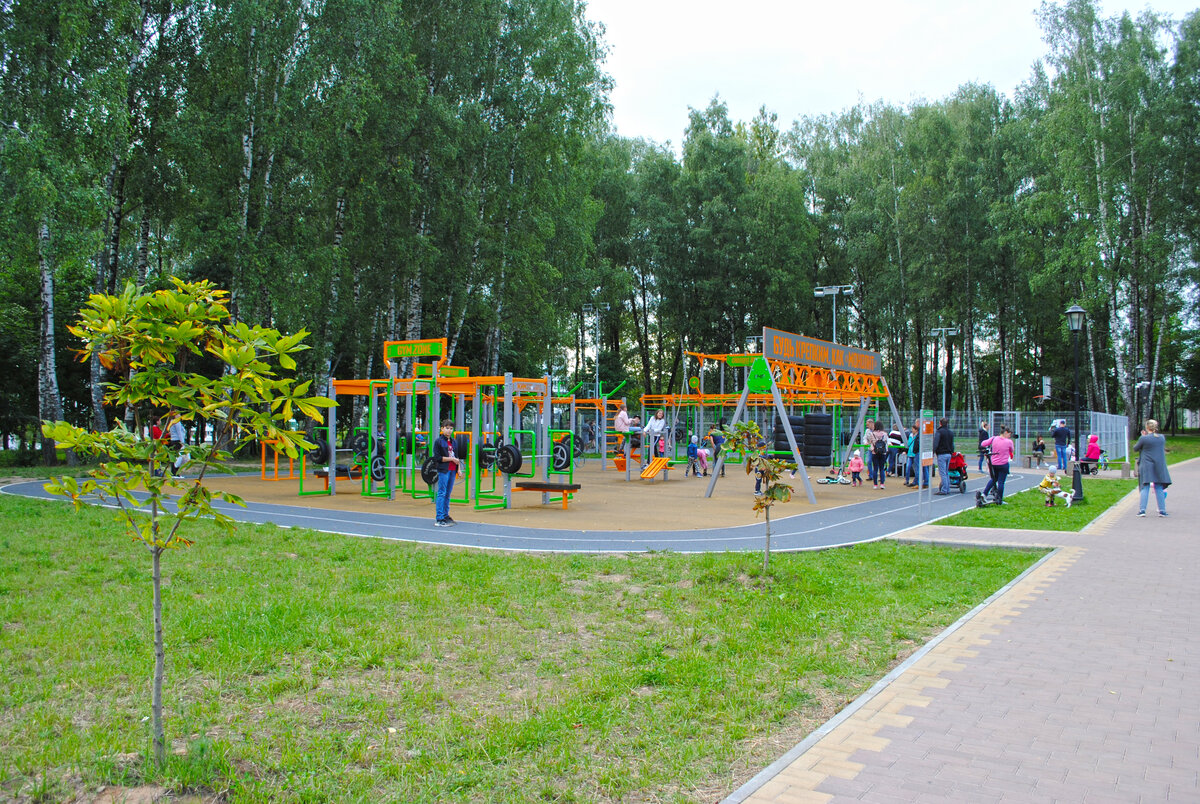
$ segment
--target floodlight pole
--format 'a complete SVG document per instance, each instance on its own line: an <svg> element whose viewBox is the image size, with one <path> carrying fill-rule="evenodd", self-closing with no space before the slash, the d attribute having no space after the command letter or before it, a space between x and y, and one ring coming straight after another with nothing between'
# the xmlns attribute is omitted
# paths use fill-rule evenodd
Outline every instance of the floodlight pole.
<svg viewBox="0 0 1200 804"><path fill-rule="evenodd" d="M600 312L610 310L610 304L602 303L604 304L584 304L581 309L584 315L593 314L595 317L595 333L596 353L594 363L595 391L594 397L600 398L599 369L600 343Z"/></svg>
<svg viewBox="0 0 1200 804"><path fill-rule="evenodd" d="M836 308L837 296L842 293L849 294L853 289L853 285L838 285L834 286L823 286L814 288L814 298L821 298L827 296L831 297L832 307L832 342L837 343Z"/></svg>
<svg viewBox="0 0 1200 804"><path fill-rule="evenodd" d="M932 329L929 333L930 337L938 337L938 358L943 348L943 344L946 337L956 336L960 333L957 327L941 327ZM944 375L942 376L943 396L942 418L946 418L948 405L948 384ZM939 374L941 373L937 365L937 360L935 357L935 372Z"/></svg>

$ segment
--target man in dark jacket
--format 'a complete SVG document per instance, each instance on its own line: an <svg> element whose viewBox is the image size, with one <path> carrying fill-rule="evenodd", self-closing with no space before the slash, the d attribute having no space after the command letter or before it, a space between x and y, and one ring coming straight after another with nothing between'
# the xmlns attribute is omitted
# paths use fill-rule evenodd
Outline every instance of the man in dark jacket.
<svg viewBox="0 0 1200 804"><path fill-rule="evenodd" d="M954 451L954 435L948 424L948 419L943 417L939 421L939 426L934 435L933 451L937 462L940 481L939 490L935 493L942 496L950 494L949 471L949 464L951 455Z"/></svg>

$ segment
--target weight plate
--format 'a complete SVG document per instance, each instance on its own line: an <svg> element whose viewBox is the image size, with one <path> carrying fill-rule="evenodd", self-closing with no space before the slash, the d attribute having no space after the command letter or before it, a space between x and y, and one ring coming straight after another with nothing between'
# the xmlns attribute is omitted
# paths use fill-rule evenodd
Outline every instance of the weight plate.
<svg viewBox="0 0 1200 804"><path fill-rule="evenodd" d="M480 445L477 451L477 459L478 465L481 469L486 470L490 468L494 464L496 457L496 446L486 441L484 444Z"/></svg>
<svg viewBox="0 0 1200 804"><path fill-rule="evenodd" d="M554 470L558 472L564 472L568 470L571 464L571 460L569 450L565 444L560 442L554 445L552 458Z"/></svg>
<svg viewBox="0 0 1200 804"><path fill-rule="evenodd" d="M383 456L379 455L375 455L370 462L370 474L373 480L377 482L381 482L385 481L387 477L386 462Z"/></svg>
<svg viewBox="0 0 1200 804"><path fill-rule="evenodd" d="M360 431L350 436L346 443L346 447L356 453L366 453L368 446L368 438L366 432Z"/></svg>
<svg viewBox="0 0 1200 804"><path fill-rule="evenodd" d="M438 462L433 456L426 458L421 467L421 476L425 483L430 486L436 485L438 481Z"/></svg>
<svg viewBox="0 0 1200 804"><path fill-rule="evenodd" d="M505 474L511 475L520 471L523 460L520 450L513 444L504 444L497 449L496 456L497 468Z"/></svg>
<svg viewBox="0 0 1200 804"><path fill-rule="evenodd" d="M470 454L470 435L465 433L454 436L454 447L456 456L466 460Z"/></svg>
<svg viewBox="0 0 1200 804"><path fill-rule="evenodd" d="M328 444L325 442L318 442L313 449L308 452L307 461L315 465L323 465L328 462L329 454Z"/></svg>

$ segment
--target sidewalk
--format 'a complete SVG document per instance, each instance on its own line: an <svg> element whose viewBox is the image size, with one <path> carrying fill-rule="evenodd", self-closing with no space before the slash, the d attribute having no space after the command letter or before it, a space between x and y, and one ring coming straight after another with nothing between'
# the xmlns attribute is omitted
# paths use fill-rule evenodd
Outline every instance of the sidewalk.
<svg viewBox="0 0 1200 804"><path fill-rule="evenodd" d="M1200 459L1172 466L1167 519L1158 517L1152 494L1146 518L1136 518L1137 496L1128 497L1081 533L999 531L931 526L905 534L905 539L1047 545L1059 548L900 667L809 738L725 800L729 803L870 802L1056 802L1200 801L1200 509Z"/></svg>

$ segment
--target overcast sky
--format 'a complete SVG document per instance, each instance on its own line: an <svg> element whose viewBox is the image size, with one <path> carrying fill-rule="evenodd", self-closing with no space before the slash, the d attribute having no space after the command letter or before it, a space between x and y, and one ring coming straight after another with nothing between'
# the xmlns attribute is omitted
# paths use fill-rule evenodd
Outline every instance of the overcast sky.
<svg viewBox="0 0 1200 804"><path fill-rule="evenodd" d="M727 103L732 121L749 121L763 104L778 115L780 128L786 130L799 116L838 113L862 100L870 103L881 99L901 106L918 99L941 100L967 82L989 83L1008 98L1030 74L1033 63L1047 52L1035 14L1041 3L1032 0L858 0L854 2L817 2L798 0L587 0L589 18L604 24L609 52L606 69L615 81L613 121L619 135L672 143L677 153L687 124L688 107L705 108L715 94ZM1196 0L1158 0L1149 6L1178 20L1197 7ZM1137 16L1148 5L1110 1L1099 5L1105 17L1127 10Z"/></svg>

